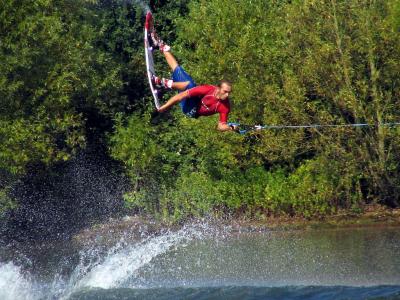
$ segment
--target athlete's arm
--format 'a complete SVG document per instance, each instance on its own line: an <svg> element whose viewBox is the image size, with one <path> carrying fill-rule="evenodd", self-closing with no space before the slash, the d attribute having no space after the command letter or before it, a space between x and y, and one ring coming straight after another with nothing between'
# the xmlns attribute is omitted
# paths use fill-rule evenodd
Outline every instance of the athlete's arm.
<svg viewBox="0 0 400 300"><path fill-rule="evenodd" d="M159 112L163 112L167 110L172 106L177 103L178 103L183 100L183 99L188 97L189 93L188 94L188 90L182 92L178 94L177 94L172 97L163 105L158 109Z"/></svg>
<svg viewBox="0 0 400 300"><path fill-rule="evenodd" d="M238 126L236 125L228 125L227 120L228 122L228 117L229 111L227 112L220 113L219 121L218 124L217 129L220 131L236 131L238 130Z"/></svg>

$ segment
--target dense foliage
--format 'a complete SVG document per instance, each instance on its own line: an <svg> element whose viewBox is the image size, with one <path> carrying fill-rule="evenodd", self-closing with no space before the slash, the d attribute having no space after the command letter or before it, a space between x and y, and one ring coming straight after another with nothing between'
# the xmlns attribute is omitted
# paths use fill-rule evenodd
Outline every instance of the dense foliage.
<svg viewBox="0 0 400 300"><path fill-rule="evenodd" d="M50 166L60 161L67 160L89 142L107 143L112 157L122 162L132 181L132 188L125 198L128 205L135 210L178 220L188 216L217 215L241 213L251 216L269 214L301 215L307 217L329 214L340 208L360 208L367 203L380 203L391 206L399 206L400 186L399 154L400 130L396 127L389 127L267 130L242 136L215 131L217 116L195 120L184 118L177 107L173 109L170 116L156 126L149 123L149 112L152 108L144 74L143 47L143 16L147 5L140 2L104 0L51 0L29 1L1 0L0 23L0 149L1 189L9 186L11 176L21 176L32 166L39 164ZM400 121L400 113L397 102L400 92L400 68L398 62L400 55L400 4L398 0L350 1L328 0L279 1L274 0L235 1L229 0L151 1L159 34L170 44L177 58L198 83L216 83L219 79L227 78L234 82L232 120L252 124L343 124L363 122L371 124ZM168 70L161 54L155 53L162 75L167 76ZM13 207L4 189L0 196L1 207Z"/></svg>
<svg viewBox="0 0 400 300"><path fill-rule="evenodd" d="M396 102L399 96L399 67L397 63L400 47L397 21L399 1L287 1L264 1L238 2L214 0L210 1L192 1L189 6L189 15L176 20L178 37L172 47L180 61L198 82L213 83L224 77L234 81L234 105L233 120L240 118L243 123L286 124L317 124L380 123L398 121L400 117ZM252 215L262 213L301 215L308 217L330 213L341 207L358 209L366 203L381 203L393 206L398 206L399 190L398 156L399 129L384 127L264 131L241 137L211 131L217 120L188 120L175 113L175 120L156 128L149 126L139 134L137 116L129 122L129 126L118 125L112 144L114 157L133 164L127 166L134 174L135 189L126 198L134 206L152 212L157 211L166 216L171 214L178 218L187 215L202 215L206 212L245 212ZM124 148L139 144L142 148ZM140 157L145 153L149 156L144 160ZM134 137L122 141L121 137Z"/></svg>

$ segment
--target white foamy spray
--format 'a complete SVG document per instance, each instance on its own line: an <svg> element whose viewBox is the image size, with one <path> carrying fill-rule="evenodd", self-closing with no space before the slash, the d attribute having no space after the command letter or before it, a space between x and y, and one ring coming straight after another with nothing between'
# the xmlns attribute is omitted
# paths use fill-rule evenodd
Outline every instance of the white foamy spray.
<svg viewBox="0 0 400 300"><path fill-rule="evenodd" d="M155 258L177 247L185 247L188 243L194 239L200 239L203 235L204 230L194 226L190 226L175 232L169 232L156 236L150 237L136 244L127 244L122 241L107 252L106 256L100 255L93 250L86 253L82 256L81 262L77 267L68 284L68 290L63 295L66 299L72 294L83 289L92 288L101 288L105 289L122 287L124 283L137 276L140 269L149 264ZM91 257L88 263L86 257Z"/></svg>
<svg viewBox="0 0 400 300"><path fill-rule="evenodd" d="M153 260L165 254L185 247L195 240L201 240L215 231L207 223L189 224L178 231L167 231L145 238L141 241L133 242L127 237L122 237L119 243L107 250L102 246L96 246L81 251L80 260L70 275L66 276L59 272L49 281L40 279L12 263L0 263L0 300L27 300L50 299L68 299L73 295L80 292L98 288L107 289L128 287L129 288L140 288L141 283L132 284L132 282L139 282L143 269L152 267Z"/></svg>
<svg viewBox="0 0 400 300"><path fill-rule="evenodd" d="M35 288L35 284L30 280L24 277L22 270L17 266L12 263L0 264L0 299L5 300L34 300L38 299L42 296L36 292L34 292Z"/></svg>

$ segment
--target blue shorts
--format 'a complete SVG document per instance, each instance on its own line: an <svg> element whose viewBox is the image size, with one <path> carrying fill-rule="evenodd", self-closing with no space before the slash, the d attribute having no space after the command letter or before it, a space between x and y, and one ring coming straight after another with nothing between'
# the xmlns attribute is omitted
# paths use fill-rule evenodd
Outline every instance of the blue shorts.
<svg viewBox="0 0 400 300"><path fill-rule="evenodd" d="M189 117L196 118L198 117L197 114L199 99L197 98L185 98L180 102L181 108L183 113ZM181 66L177 66L173 72L172 76L172 80L175 82L184 82L189 81L189 83L185 90L192 89L190 88L196 87L196 84L190 75L186 73L186 72Z"/></svg>

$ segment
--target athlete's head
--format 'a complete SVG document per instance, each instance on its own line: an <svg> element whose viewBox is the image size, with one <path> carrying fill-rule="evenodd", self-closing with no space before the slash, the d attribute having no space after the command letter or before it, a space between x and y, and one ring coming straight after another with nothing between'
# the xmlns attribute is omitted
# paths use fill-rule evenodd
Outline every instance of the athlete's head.
<svg viewBox="0 0 400 300"><path fill-rule="evenodd" d="M221 100L226 100L229 96L232 90L232 84L230 81L226 80L221 80L217 86L218 87L217 94L217 98Z"/></svg>

